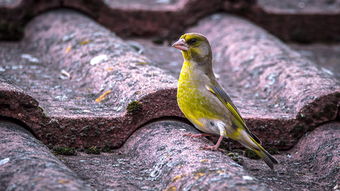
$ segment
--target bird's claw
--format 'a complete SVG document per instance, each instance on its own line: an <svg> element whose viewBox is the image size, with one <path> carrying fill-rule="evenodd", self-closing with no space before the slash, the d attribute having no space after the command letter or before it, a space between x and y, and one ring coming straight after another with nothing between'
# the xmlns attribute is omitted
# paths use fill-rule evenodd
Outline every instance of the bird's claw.
<svg viewBox="0 0 340 191"><path fill-rule="evenodd" d="M216 145L212 145L214 146L205 146L201 147L201 149L205 150L218 151L216 150L223 152L224 150L220 148L216 147Z"/></svg>

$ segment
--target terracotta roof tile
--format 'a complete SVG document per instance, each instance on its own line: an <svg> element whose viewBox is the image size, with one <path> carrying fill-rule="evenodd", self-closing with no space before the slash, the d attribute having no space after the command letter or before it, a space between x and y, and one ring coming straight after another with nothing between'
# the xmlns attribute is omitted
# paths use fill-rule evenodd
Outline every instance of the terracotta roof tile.
<svg viewBox="0 0 340 191"><path fill-rule="evenodd" d="M21 120L29 125L40 139L46 144L81 147L100 146L119 147L136 128L150 120L164 116L181 116L176 103L175 96L176 79L151 64L149 59L141 55L130 46L115 35L84 16L68 11L56 11L38 17L26 27L26 37L18 44L2 44L7 48L2 48L0 53L5 60L9 60L4 67L2 78L18 86L38 101L40 106L33 108L28 112L23 113L17 112L26 109L19 105L12 111L2 110L0 114ZM8 96L16 100L3 99L4 104L16 104L17 97Z"/></svg>
<svg viewBox="0 0 340 191"><path fill-rule="evenodd" d="M111 154L93 155L82 154L79 156L60 156L66 165L78 173L81 178L88 180L92 185L101 190L108 188L114 188L120 190L169 190L173 189L180 190L219 190L223 189L238 190L269 190L266 186L261 184L238 164L231 160L228 156L221 152L207 151L202 150L199 148L208 143L199 139L189 139L183 135L194 130L190 126L181 122L164 120L164 121L152 123L136 131L122 147Z"/></svg>
<svg viewBox="0 0 340 191"><path fill-rule="evenodd" d="M88 190L93 190L86 182L82 180L51 153L47 147L33 137L32 134L20 126L11 122L2 120L0 123L0 148L1 152L0 165L0 183L1 189L10 190Z"/></svg>
<svg viewBox="0 0 340 191"><path fill-rule="evenodd" d="M338 6L314 2L305 9L292 7L292 1L276 3L268 0L254 1L236 1L160 0L98 1L19 1L0 1L0 39L23 39L13 42L0 41L0 187L15 190L45 189L50 190L221 190L282 190L282 185L291 190L337 190L338 159L337 152L339 123L340 93L338 58L338 45L291 45L297 52L270 34L266 30L285 40L337 42L340 28ZM167 45L183 31L204 32L213 46L215 72L246 120L248 125L261 139L268 150L275 153L280 163L273 172L261 161L247 158L245 152L232 142L232 151L217 152L201 150L201 146L212 143L206 139L192 139L182 136L187 132L195 131L183 117L176 104L176 84L182 61L180 53ZM265 30L239 17L220 13L202 19L202 17L221 10L240 15L262 26ZM69 10L48 11L57 8L71 8L89 15L91 19L81 13ZM58 155L59 161L46 146L53 150L55 154L73 154L74 156ZM226 148L229 141L224 141L221 148Z"/></svg>
<svg viewBox="0 0 340 191"><path fill-rule="evenodd" d="M331 42L340 40L338 35L340 31L339 19L340 13L339 3L336 1L301 1L297 3L293 0L277 2L272 0L261 0L257 1L251 0L234 1L232 0L216 0L212 1L192 0L132 0L120 1L114 0L106 1L102 0L82 1L69 1L55 0L51 1L25 0L8 0L0 3L0 39L17 39L23 35L24 25L35 16L50 9L61 8L69 8L79 10L87 14L103 25L122 36L156 36L161 38L178 35L187 27L195 23L202 17L221 10L237 14L251 20L260 25L282 39L302 42L325 41Z"/></svg>

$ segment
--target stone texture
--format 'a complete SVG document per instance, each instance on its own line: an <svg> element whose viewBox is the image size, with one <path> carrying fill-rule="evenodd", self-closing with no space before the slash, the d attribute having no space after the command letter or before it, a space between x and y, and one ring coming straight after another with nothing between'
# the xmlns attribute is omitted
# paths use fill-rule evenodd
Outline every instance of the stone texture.
<svg viewBox="0 0 340 191"><path fill-rule="evenodd" d="M303 43L309 43L319 41L336 42L340 41L339 35L340 31L339 19L340 11L339 1L333 1L321 0L317 1L311 0L297 0L299 1L291 0L282 1L266 0L258 0L257 4L242 13L243 16L261 26L279 38L288 41L293 41Z"/></svg>
<svg viewBox="0 0 340 191"><path fill-rule="evenodd" d="M295 44L290 44L288 45L297 51L302 55L311 60L315 63L321 66L321 70L322 70L334 76L340 81L340 45L338 44L329 45L321 44L304 45L293 43Z"/></svg>
<svg viewBox="0 0 340 191"><path fill-rule="evenodd" d="M175 95L176 79L181 66L180 53L174 49L152 45L146 41L130 41L124 42L116 36L83 16L66 10L48 13L35 19L26 29L26 37L19 43L3 43L0 52L3 56L1 67L5 96L1 101L6 109L0 111L2 115L18 119L26 123L41 140L50 146L67 146L85 148L93 146L114 148L121 146L134 130L150 120L168 116L182 116L177 107ZM215 69L221 83L228 91L250 126L266 145L287 149L293 146L304 133L322 123L336 119L339 107L339 82L328 72L323 70L261 29L242 19L228 15L218 14L205 19L196 26L187 31L200 31L208 36L212 44L216 64ZM13 85L17 87L15 91L5 89ZM22 98L23 103L16 104Z"/></svg>
<svg viewBox="0 0 340 191"><path fill-rule="evenodd" d="M339 150L340 140L340 123L337 122L330 123L321 125L311 132L306 133L294 147L294 148L286 152L281 152L281 154L276 156L280 161L280 165L276 166L276 171L267 172L263 171L264 169L255 162L257 161L245 160L244 166L251 175L255 177L260 181L268 185L268 187L274 190L298 190L337 190L340 183L340 170L339 166L340 158Z"/></svg>
<svg viewBox="0 0 340 191"><path fill-rule="evenodd" d="M23 36L24 26L27 22L35 16L47 10L55 8L68 8L80 10L93 18L98 22L122 36L148 36L155 35L163 37L170 35L170 32L178 32L183 31L185 27L194 23L201 17L219 9L220 1L180 0L159 1L153 0L135 0L121 1L113 0L107 1L101 0L81 1L83 0L71 1L56 0L45 2L47 1L31 0L27 1L17 0L12 0L4 3L0 3L0 16L5 19L0 19L0 39L16 39ZM181 19L185 17L186 19Z"/></svg>
<svg viewBox="0 0 340 191"><path fill-rule="evenodd" d="M339 8L336 1L299 1L297 8L292 1L273 2L269 0L217 1L179 0L75 1L0 0L0 39L16 39L25 33L21 42L0 42L0 115L15 119L22 127L9 122L0 122L0 187L9 190L226 190L337 190L339 186L339 122L340 117L339 106L339 84L336 46L321 46L315 45L302 48L316 53L306 59L306 51L300 51L302 56L262 29L240 18L228 15L219 14L203 19L196 27L188 28L204 16L217 11L226 11L243 16L261 25L282 39L302 42L339 40ZM215 143L215 138L192 139L182 136L188 132L196 132L192 126L187 125L177 107L175 97L176 79L180 70L182 59L178 51L167 46L181 33L192 30L199 31L207 35L212 44L215 58L215 70L221 83L228 91L252 130L261 138L268 150L275 153L280 162L272 172L261 160L254 160L244 157L245 151L233 148L232 152L200 150L201 146ZM76 156L58 156L64 163L55 158L45 146L34 138L32 134L51 148L62 150L60 146L77 147ZM44 13L26 25L35 16L51 9L64 7L78 10L90 16L93 20L79 13L65 10ZM119 36L143 36L142 40L123 40L108 30L116 31ZM100 153L101 149L112 152L96 155L82 153ZM304 10L301 3L309 4ZM94 22L102 23L107 29ZM226 140L221 147L226 148Z"/></svg>
<svg viewBox="0 0 340 191"><path fill-rule="evenodd" d="M0 48L1 62L1 78L6 79L2 87L5 97L1 100L6 109L0 111L1 115L18 119L27 124L42 141L50 146L64 146L83 147L98 146L119 147L134 130L141 125L153 119L165 116L182 116L176 104L175 94L176 80L165 72L152 65L148 59L140 54L131 46L125 43L115 35L84 16L68 11L56 11L39 16L26 27L26 37L19 43L2 43ZM26 97L22 104L16 104L22 97ZM8 88L15 84L16 90ZM21 95L23 91L29 95Z"/></svg>
<svg viewBox="0 0 340 191"><path fill-rule="evenodd" d="M216 0L212 1L204 0L129 0L122 1L114 0L79 0L73 1L55 0L51 1L31 0L4 0L0 2L0 39L17 39L23 36L24 28L25 24L35 16L50 9L63 8L69 8L78 10L85 13L93 18L98 22L122 36L146 36L156 38L173 37L184 31L187 27L196 23L201 17L206 16L212 13L223 11L239 15L251 20L260 25L282 39L302 42L321 41L339 41L340 26L339 22L340 14L339 1L327 0L318 1L308 0L302 0L298 1L292 0L278 2L273 0L261 0L257 1L253 0Z"/></svg>
<svg viewBox="0 0 340 191"><path fill-rule="evenodd" d="M200 139L191 139L182 135L189 132L194 133L198 133L190 126L182 122L162 120L164 121L151 123L136 131L127 141L122 147L109 154L93 155L81 154L78 156L59 156L64 163L80 175L80 177L90 182L92 186L100 190L108 189L121 190L227 190L269 190L267 186L258 182L255 178L251 176L239 165L230 159L225 153L213 151L203 150L199 148L209 143ZM270 171L269 167L266 171Z"/></svg>
<svg viewBox="0 0 340 191"><path fill-rule="evenodd" d="M187 133L197 133L196 129L178 121L163 121L155 122L145 126L138 130L129 138L124 146L110 153L103 153L99 155L91 155L80 153L76 156L58 156L62 161L73 170L78 173L80 177L87 181L94 187L100 190L108 189L125 190L222 190L283 190L330 190L339 184L339 168L338 164L340 159L339 153L340 123L330 123L322 125L313 131L305 134L294 148L288 151L281 151L274 156L280 161L273 172L266 166L263 161L246 158L239 150L225 151L209 151L200 149L200 147L213 143L204 138L193 138L183 137ZM230 160L229 156L238 161L243 167Z"/></svg>
<svg viewBox="0 0 340 191"><path fill-rule="evenodd" d="M14 123L1 119L0 124L0 186L1 190L68 190L72 191L81 190L92 190L92 188L82 180L78 178L78 176L68 168L49 151L47 147L33 137L33 135L22 127Z"/></svg>
<svg viewBox="0 0 340 191"><path fill-rule="evenodd" d="M293 0L278 1L272 0L258 0L258 4L265 9L269 11L295 13L306 13L313 14L317 13L321 14L326 12L325 11L329 14L335 13L339 13L340 7L340 1L338 0L297 0L299 1Z"/></svg>

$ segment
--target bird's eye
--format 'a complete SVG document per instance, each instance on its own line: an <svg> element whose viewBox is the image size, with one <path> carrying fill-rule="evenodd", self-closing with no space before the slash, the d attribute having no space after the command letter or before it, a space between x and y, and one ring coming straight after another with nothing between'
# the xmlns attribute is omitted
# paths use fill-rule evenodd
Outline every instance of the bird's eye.
<svg viewBox="0 0 340 191"><path fill-rule="evenodd" d="M193 39L189 39L187 42L187 44L191 45L197 42L197 39L195 38L191 38Z"/></svg>

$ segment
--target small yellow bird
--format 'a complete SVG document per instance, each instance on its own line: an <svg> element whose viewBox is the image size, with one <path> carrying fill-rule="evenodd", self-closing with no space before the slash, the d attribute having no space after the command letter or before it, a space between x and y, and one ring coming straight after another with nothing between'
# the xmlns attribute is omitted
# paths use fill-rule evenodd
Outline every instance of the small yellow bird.
<svg viewBox="0 0 340 191"><path fill-rule="evenodd" d="M228 137L239 142L247 148L252 150L260 157L261 157L268 166L273 170L274 164L278 164L278 161L263 148L259 139L247 128L246 124L228 95L217 82L212 69L212 53L210 45L206 37L201 34L195 33L186 33L180 37L180 39L171 46L180 50L181 50L184 60L178 82L177 99L179 107L186 117L193 123L196 128L205 133L212 134L220 136L217 143L213 146L207 146L206 149L217 150L223 138L224 137ZM195 137L204 136L206 135L194 135Z"/></svg>

